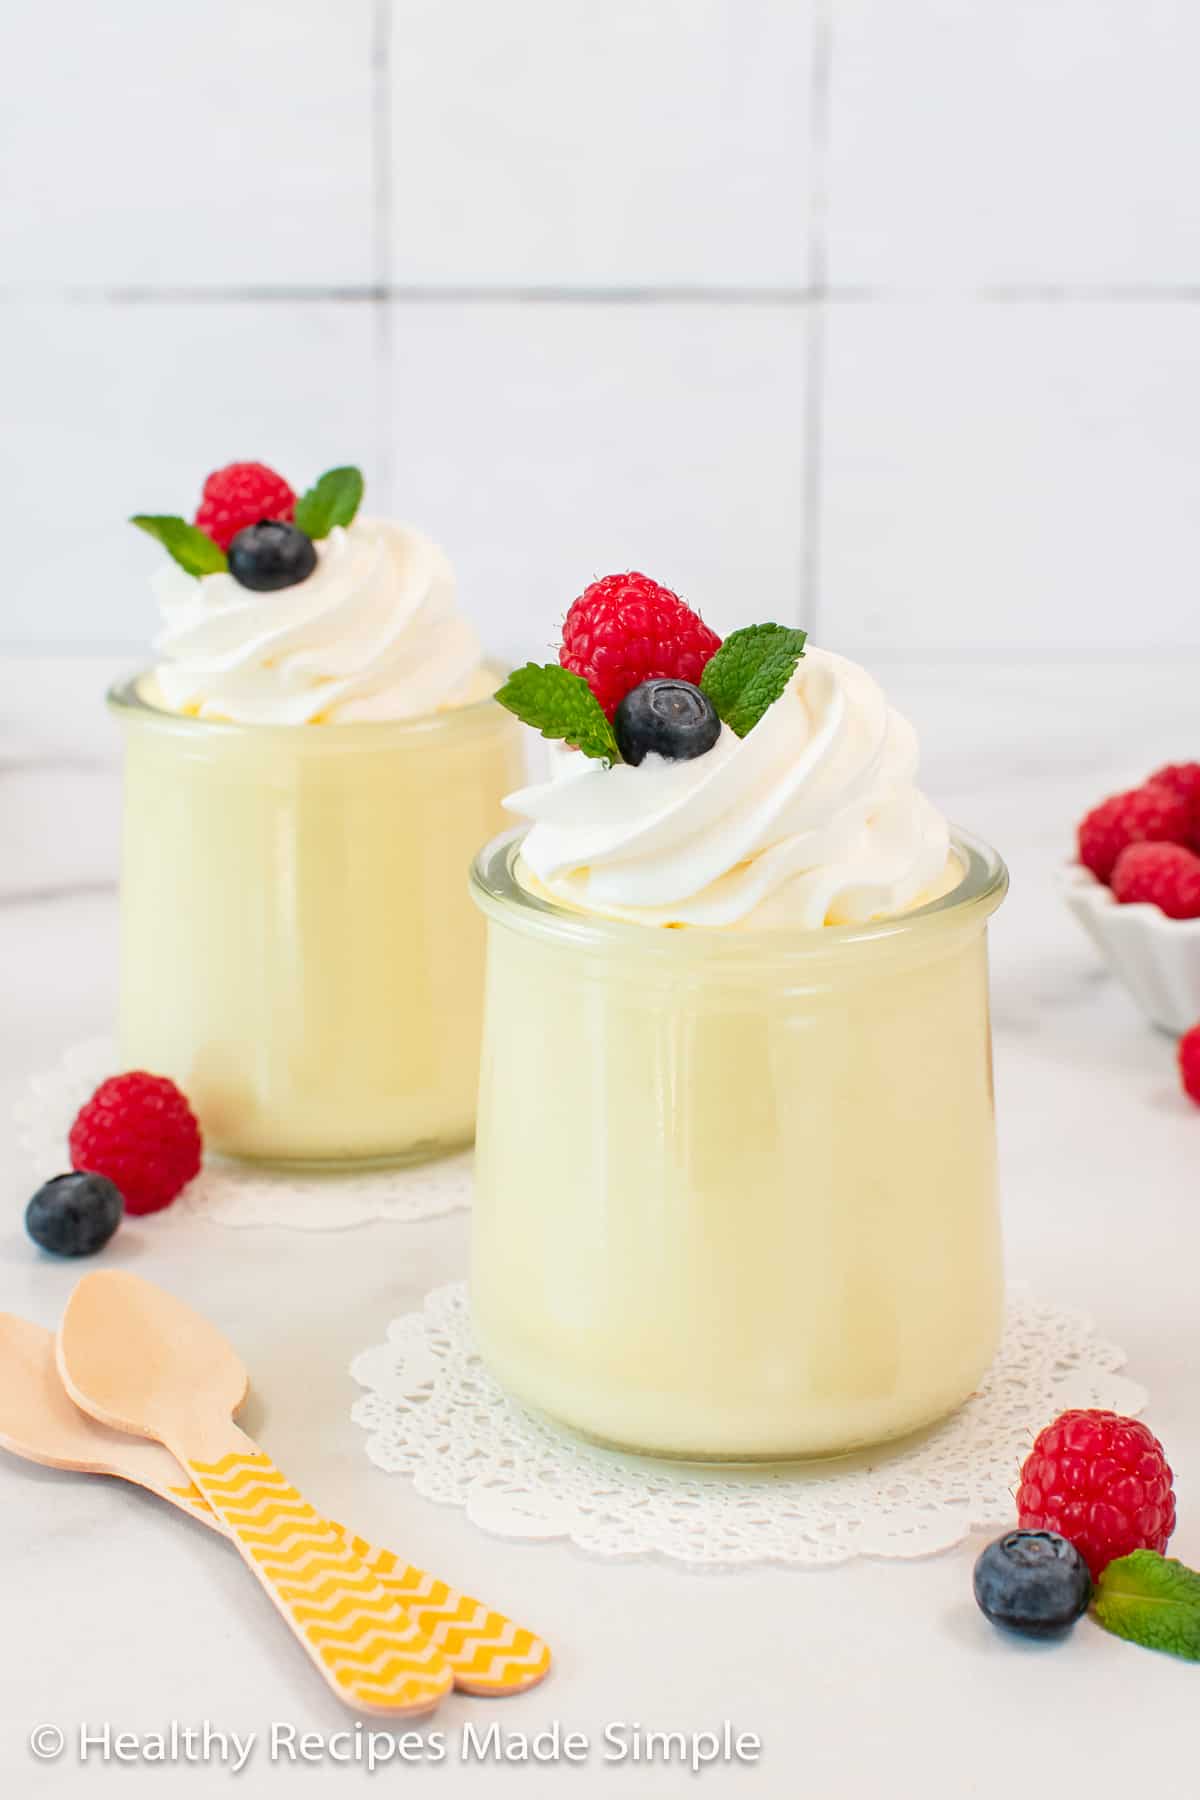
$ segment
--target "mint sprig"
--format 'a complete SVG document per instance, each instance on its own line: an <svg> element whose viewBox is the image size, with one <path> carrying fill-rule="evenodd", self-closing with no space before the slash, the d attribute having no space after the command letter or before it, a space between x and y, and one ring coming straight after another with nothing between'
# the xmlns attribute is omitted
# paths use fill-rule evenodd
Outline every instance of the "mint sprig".
<svg viewBox="0 0 1200 1800"><path fill-rule="evenodd" d="M1093 1607L1094 1618L1107 1630L1127 1640L1189 1660L1200 1661L1200 1575L1176 1559L1168 1559L1151 1550L1139 1549L1108 1564L1099 1577Z"/></svg>
<svg viewBox="0 0 1200 1800"><path fill-rule="evenodd" d="M616 763L621 761L616 739L608 719L584 678L556 664L542 665L530 663L515 671L494 695L497 701L523 722L538 730L547 739L567 741L590 758Z"/></svg>
<svg viewBox="0 0 1200 1800"><path fill-rule="evenodd" d="M361 503L365 483L360 470L352 465L328 470L296 501L294 524L312 540L323 539L336 526L348 526L354 518Z"/></svg>
<svg viewBox="0 0 1200 1800"><path fill-rule="evenodd" d="M732 632L704 667L700 684L720 717L739 737L745 737L772 704L784 693L804 652L806 632L768 622Z"/></svg>
<svg viewBox="0 0 1200 1800"><path fill-rule="evenodd" d="M133 515L130 522L157 540L189 575L199 577L228 570L228 563L224 551L205 533L182 518L171 515Z"/></svg>

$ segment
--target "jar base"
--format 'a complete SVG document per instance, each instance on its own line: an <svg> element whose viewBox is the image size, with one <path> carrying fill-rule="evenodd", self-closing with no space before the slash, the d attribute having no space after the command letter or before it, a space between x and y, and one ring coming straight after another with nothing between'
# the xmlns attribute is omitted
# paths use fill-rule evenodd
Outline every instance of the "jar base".
<svg viewBox="0 0 1200 1800"><path fill-rule="evenodd" d="M211 1152L222 1164L235 1168L297 1176L335 1177L384 1172L419 1166L450 1157L471 1148L475 1134L468 1132L423 1140L397 1150L360 1155L351 1153L293 1156L281 1153L241 1152L214 1143Z"/></svg>
<svg viewBox="0 0 1200 1800"><path fill-rule="evenodd" d="M761 1473L771 1469L824 1468L838 1464L851 1466L883 1449L890 1452L914 1447L945 1423L973 1396L974 1388L958 1400L915 1425L907 1425L879 1438L874 1436L842 1446L791 1451L772 1450L760 1453L743 1450L714 1452L679 1449L656 1449L599 1435L545 1412L523 1400L519 1403L551 1425L588 1445L614 1453L651 1461L730 1471L742 1467Z"/></svg>
<svg viewBox="0 0 1200 1800"><path fill-rule="evenodd" d="M824 1465L915 1444L957 1412L977 1391L998 1347L998 1329L977 1366L953 1385L947 1383L925 1406L877 1429L850 1428L849 1435L838 1435L830 1423L809 1422L807 1432L798 1425L793 1434L780 1428L776 1439L763 1449L733 1442L716 1449L677 1442L664 1444L647 1441L652 1433L626 1435L610 1429L597 1429L564 1411L540 1404L529 1396L509 1359L497 1354L480 1328L478 1308L473 1308L475 1335L483 1360L496 1380L519 1404L559 1430L596 1448L655 1461L726 1468L743 1466L761 1469L771 1466ZM613 1417L613 1407L602 1408Z"/></svg>

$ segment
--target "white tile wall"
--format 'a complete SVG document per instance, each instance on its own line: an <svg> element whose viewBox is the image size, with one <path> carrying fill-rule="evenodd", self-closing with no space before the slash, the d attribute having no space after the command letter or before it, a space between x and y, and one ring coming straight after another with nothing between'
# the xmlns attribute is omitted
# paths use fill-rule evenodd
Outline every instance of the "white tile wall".
<svg viewBox="0 0 1200 1800"><path fill-rule="evenodd" d="M47 898L69 888L100 889L113 886L117 874L121 800L119 735L101 702L107 687L123 670L115 658L58 655L51 657L0 657L0 907L9 897ZM13 971L5 969L6 1004Z"/></svg>
<svg viewBox="0 0 1200 1800"><path fill-rule="evenodd" d="M398 515L421 520L452 549L464 600L494 647L516 658L547 650L571 600L598 574L641 567L681 592L721 629L765 617L796 618L799 599L798 547L803 499L804 316L787 307L658 304L635 307L577 304L396 307L391 409L397 448L392 507Z"/></svg>
<svg viewBox="0 0 1200 1800"><path fill-rule="evenodd" d="M395 8L391 71L394 190L394 275L399 281L523 287L542 285L600 287L694 284L722 289L805 283L810 145L808 108L814 0L541 0L479 1L407 0Z"/></svg>
<svg viewBox="0 0 1200 1800"><path fill-rule="evenodd" d="M717 623L798 612L828 643L950 651L1008 644L1194 646L1200 319L1200 212L1192 202L1200 126L1191 91L1200 54L1200 11L1181 0L610 0L213 0L200 10L109 0L103 8L12 8L0 80L0 482L9 515L0 647L132 646L150 633L144 578L155 553L122 522L137 507L188 508L207 468L236 456L276 460L300 481L337 458L362 461L378 499L441 535L457 557L465 600L498 650L513 654L545 645L570 597L597 571L642 563L695 598Z"/></svg>
<svg viewBox="0 0 1200 1800"><path fill-rule="evenodd" d="M832 93L828 166L830 272L833 282L921 290L995 284L1195 284L1200 282L1200 213L1193 194L1199 138L1195 89L1200 56L1200 10L1192 0L833 0Z"/></svg>
<svg viewBox="0 0 1200 1800"><path fill-rule="evenodd" d="M1111 652L1128 647L1200 646L1200 611L1194 602L1200 557L1200 317L1195 307L1165 300L1154 307L1119 303L847 306L831 309L826 326L826 417L821 585L823 611L845 646L1006 650L1022 647Z"/></svg>
<svg viewBox="0 0 1200 1800"><path fill-rule="evenodd" d="M66 648L146 644L155 621L147 582L161 552L126 520L133 511L191 512L210 468L233 459L265 459L305 482L322 469L355 456L377 463L377 395L373 362L374 326L368 306L315 303L212 302L162 304L11 304L1 312L4 403L21 428L6 438L4 480L13 521L0 596L0 641Z"/></svg>
<svg viewBox="0 0 1200 1800"><path fill-rule="evenodd" d="M7 7L5 52L0 58L0 271L14 285L55 283L81 287L360 284L373 280L371 0L205 0L203 5L162 4L162 0L107 0L101 5L24 5Z"/></svg>

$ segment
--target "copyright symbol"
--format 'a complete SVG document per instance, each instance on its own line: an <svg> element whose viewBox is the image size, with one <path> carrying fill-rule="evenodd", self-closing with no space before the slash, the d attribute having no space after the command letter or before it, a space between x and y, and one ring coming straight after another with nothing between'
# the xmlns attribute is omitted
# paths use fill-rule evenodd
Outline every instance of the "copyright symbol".
<svg viewBox="0 0 1200 1800"><path fill-rule="evenodd" d="M30 1735L29 1746L32 1753L38 1760L55 1760L62 1754L66 1743L65 1733L59 1726L45 1723L34 1728Z"/></svg>

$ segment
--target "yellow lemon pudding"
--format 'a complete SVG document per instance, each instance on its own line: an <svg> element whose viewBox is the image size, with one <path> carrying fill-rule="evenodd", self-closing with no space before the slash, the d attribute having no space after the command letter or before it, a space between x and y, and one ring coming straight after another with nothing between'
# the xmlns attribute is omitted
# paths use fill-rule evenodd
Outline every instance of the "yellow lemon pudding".
<svg viewBox="0 0 1200 1800"><path fill-rule="evenodd" d="M170 1075L188 1094L213 1149L275 1162L341 1164L420 1159L469 1142L473 1132L481 1016L483 930L464 888L470 854L502 821L501 798L522 775L519 727L491 698L498 679L484 666L477 635L457 608L452 570L440 549L415 530L356 514L362 479L344 469L323 478L282 517L257 522L250 494L247 524L210 535L177 519L139 519L172 553L154 581L163 619L156 667L109 695L126 737L120 1031L123 1061Z"/></svg>
<svg viewBox="0 0 1200 1800"><path fill-rule="evenodd" d="M989 849L950 828L915 785L916 739L866 671L775 625L732 634L691 683L673 675L677 623L663 655L607 716L592 690L595 666L519 670L499 696L530 723L583 749L556 749L552 779L508 798L527 826L490 844L475 862L474 894L488 921L488 975L471 1268L474 1323L485 1359L515 1395L590 1437L643 1451L693 1458L763 1459L828 1456L907 1433L949 1413L973 1390L997 1347L1002 1303L987 987L985 924L1006 890L1004 867ZM613 664L605 613L588 591L575 606L601 613L591 639ZM645 626L644 590L622 601Z"/></svg>

